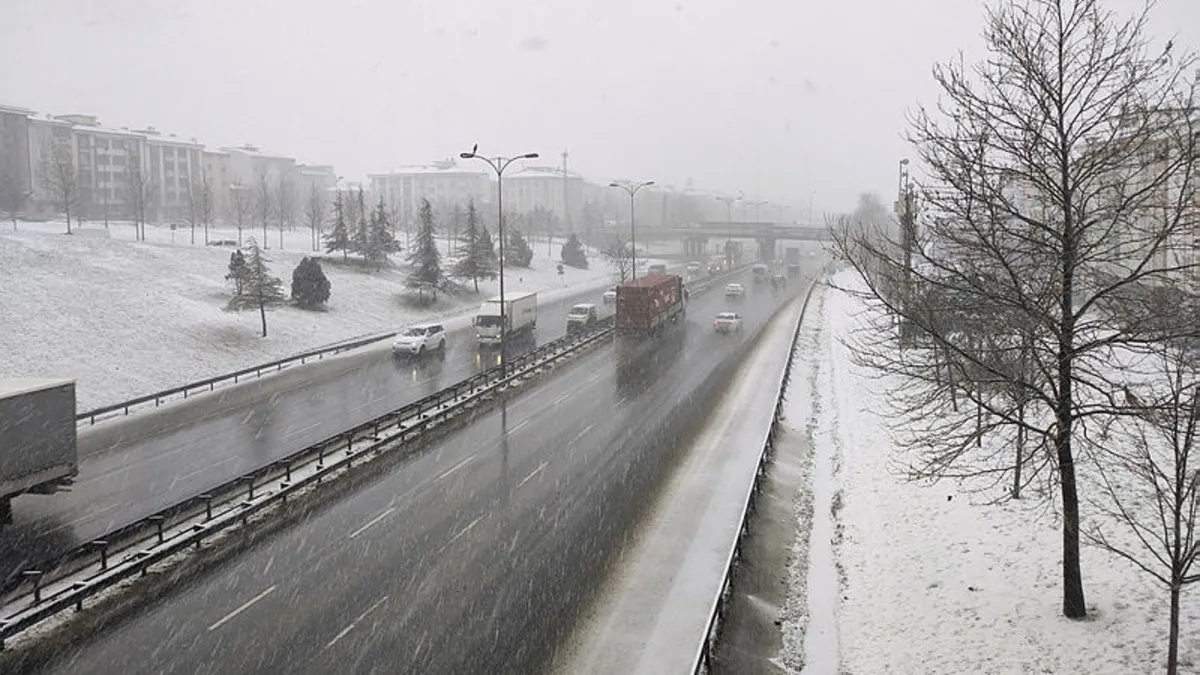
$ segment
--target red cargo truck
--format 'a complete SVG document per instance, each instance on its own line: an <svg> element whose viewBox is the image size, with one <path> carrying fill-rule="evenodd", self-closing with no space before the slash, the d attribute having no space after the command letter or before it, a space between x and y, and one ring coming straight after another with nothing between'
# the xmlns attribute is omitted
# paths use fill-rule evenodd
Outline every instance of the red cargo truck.
<svg viewBox="0 0 1200 675"><path fill-rule="evenodd" d="M653 274L620 284L617 288L615 327L619 336L652 336L660 334L668 324L680 321L684 316L687 297L681 276Z"/></svg>

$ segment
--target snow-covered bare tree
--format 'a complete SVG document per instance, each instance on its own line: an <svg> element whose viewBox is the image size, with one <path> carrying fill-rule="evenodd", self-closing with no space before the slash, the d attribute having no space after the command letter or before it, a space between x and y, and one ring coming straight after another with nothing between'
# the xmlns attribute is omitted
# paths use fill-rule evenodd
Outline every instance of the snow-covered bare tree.
<svg viewBox="0 0 1200 675"><path fill-rule="evenodd" d="M866 279L862 296L879 311L855 348L862 363L894 376L895 423L910 441L907 454L914 479L987 478L1004 485L1015 467L1009 452L1019 429L1042 451L1023 459L1027 480L1043 479L1058 492L1062 529L1063 614L1078 619L1087 613L1080 563L1080 510L1076 463L1078 439L1113 409L1113 353L1124 346L1196 331L1189 321L1156 321L1153 335L1146 328L1152 318L1128 301L1146 288L1192 278L1194 262L1180 253L1196 224L1196 134L1191 81L1194 58L1149 45L1146 10L1129 20L1104 11L1097 0L1004 1L987 10L984 35L989 56L971 68L958 61L937 66L933 74L942 94L937 110L922 108L912 118L909 135L925 177L898 199L899 212L909 215L920 198L921 219L902 219L899 236L845 218L839 223L836 249Z"/></svg>
<svg viewBox="0 0 1200 675"><path fill-rule="evenodd" d="M156 191L156 186L151 173L144 167L140 157L131 154L127 168L125 187L125 194L131 217L134 222L138 239L145 241L145 227L153 211Z"/></svg>
<svg viewBox="0 0 1200 675"><path fill-rule="evenodd" d="M228 217L235 224L238 234L237 244L240 249L242 245L244 228L248 225L252 216L254 197L250 188L237 181L229 187Z"/></svg>
<svg viewBox="0 0 1200 675"><path fill-rule="evenodd" d="M71 234L71 212L78 208L81 196L81 188L78 170L72 153L69 147L57 144L44 155L39 169L40 173L39 180L42 187L48 194L54 205L64 213L67 227L67 234Z"/></svg>
<svg viewBox="0 0 1200 675"><path fill-rule="evenodd" d="M324 225L328 215L328 207L327 200L322 189L313 181L303 209L305 218L309 226L312 240L312 247L314 251L319 250Z"/></svg>
<svg viewBox="0 0 1200 675"><path fill-rule="evenodd" d="M0 211L7 215L13 224L13 229L17 230L17 214L24 208L28 195L25 187L11 168L0 170Z"/></svg>
<svg viewBox="0 0 1200 675"><path fill-rule="evenodd" d="M281 251L284 247L284 231L293 229L297 213L298 206L294 182L282 178L275 184L275 209L279 230L279 244Z"/></svg>
<svg viewBox="0 0 1200 675"><path fill-rule="evenodd" d="M1200 581L1197 564L1200 553L1200 440L1200 365L1185 346L1162 341L1140 360L1145 371L1136 392L1126 389L1130 415L1116 417L1111 429L1106 429L1103 438L1094 443L1093 466L1099 486L1087 501L1099 514L1084 531L1090 542L1128 561L1167 588L1169 595L1169 612L1167 674L1176 675L1179 663L1180 597L1185 586Z"/></svg>
<svg viewBox="0 0 1200 675"><path fill-rule="evenodd" d="M632 270L632 251L628 242L621 237L614 235L609 238L601 252L602 257L613 267L617 281L623 283L628 279Z"/></svg>
<svg viewBox="0 0 1200 675"><path fill-rule="evenodd" d="M274 184L266 171L260 171L256 178L254 190L254 209L263 233L263 241L262 248L269 248L268 239L268 227L275 213L277 213L276 192Z"/></svg>

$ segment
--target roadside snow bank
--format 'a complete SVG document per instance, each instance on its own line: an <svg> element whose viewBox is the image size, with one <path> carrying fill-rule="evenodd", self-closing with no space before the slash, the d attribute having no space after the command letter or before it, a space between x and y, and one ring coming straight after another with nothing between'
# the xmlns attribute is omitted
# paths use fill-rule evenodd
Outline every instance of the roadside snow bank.
<svg viewBox="0 0 1200 675"><path fill-rule="evenodd" d="M874 391L882 389L879 376L855 366L846 343L865 307L845 293L829 290L825 303L830 338L819 347L831 376L820 407L819 426L830 429L830 438L818 433L815 442L834 454L841 508L837 515L841 539L836 558L844 574L839 611L841 673L1160 673L1165 666L1167 592L1126 563L1093 548L1083 549L1084 580L1091 617L1082 622L1061 617L1061 536L1057 519L1033 499L990 506L971 503L970 492L947 481L929 488L910 483L890 471L896 450L879 412L889 409ZM1183 671L1195 672L1200 663L1200 593L1185 590L1180 652ZM836 282L845 288L857 282L844 274Z"/></svg>

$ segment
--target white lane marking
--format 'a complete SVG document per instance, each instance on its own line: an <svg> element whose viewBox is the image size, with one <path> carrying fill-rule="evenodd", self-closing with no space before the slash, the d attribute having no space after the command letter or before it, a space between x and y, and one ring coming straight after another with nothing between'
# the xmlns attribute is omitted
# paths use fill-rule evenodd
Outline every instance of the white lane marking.
<svg viewBox="0 0 1200 675"><path fill-rule="evenodd" d="M508 430L507 434L510 435L523 427L528 424L529 420L527 419L521 422Z"/></svg>
<svg viewBox="0 0 1200 675"><path fill-rule="evenodd" d="M518 483L516 487L519 488L521 487L535 476L544 470L548 462L543 461L538 467L522 480Z"/></svg>
<svg viewBox="0 0 1200 675"><path fill-rule="evenodd" d="M384 596L368 608L353 621L349 624L324 646L327 649L333 647L335 644L352 630L368 615L388 599L388 596Z"/></svg>
<svg viewBox="0 0 1200 675"><path fill-rule="evenodd" d="M320 422L316 422L295 430L290 433L283 436L283 440L289 439L295 436L300 435L316 427L320 426Z"/></svg>
<svg viewBox="0 0 1200 675"><path fill-rule="evenodd" d="M439 481L449 476L467 464L475 460L476 456L472 455L461 461L457 464L444 472L434 479L434 482Z"/></svg>
<svg viewBox="0 0 1200 675"><path fill-rule="evenodd" d="M240 459L237 455L231 456L209 465L203 466L181 475L174 476L170 485L167 491L173 490L176 485L179 481L184 481L199 474L221 466L228 463Z"/></svg>
<svg viewBox="0 0 1200 675"><path fill-rule="evenodd" d="M368 522L348 535L349 540L354 538L396 510L394 507L390 507Z"/></svg>
<svg viewBox="0 0 1200 675"><path fill-rule="evenodd" d="M569 441L568 445L573 444L589 432L594 426L594 424L589 424L570 441Z"/></svg>
<svg viewBox="0 0 1200 675"><path fill-rule="evenodd" d="M449 541L447 545L451 544L459 538L468 532L479 522L483 519L483 516L481 515L453 536Z"/></svg>
<svg viewBox="0 0 1200 675"><path fill-rule="evenodd" d="M57 526L38 534L45 535L67 528L71 527L85 521L93 519L103 514L126 505L115 503L102 508L90 511L85 515Z"/></svg>
<svg viewBox="0 0 1200 675"><path fill-rule="evenodd" d="M572 394L569 392L556 399L551 405L558 405L570 398Z"/></svg>
<svg viewBox="0 0 1200 675"><path fill-rule="evenodd" d="M220 619L208 628L210 632L215 630L241 613L277 589L277 585L273 585Z"/></svg>

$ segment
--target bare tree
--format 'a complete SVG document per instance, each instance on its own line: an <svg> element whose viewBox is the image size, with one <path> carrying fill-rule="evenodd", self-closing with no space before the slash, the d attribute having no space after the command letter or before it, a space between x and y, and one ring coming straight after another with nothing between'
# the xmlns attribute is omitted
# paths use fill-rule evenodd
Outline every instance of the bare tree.
<svg viewBox="0 0 1200 675"><path fill-rule="evenodd" d="M242 247L243 235L243 230L250 218L253 208L253 196L249 188L236 181L229 187L229 216L236 226L238 234L238 247Z"/></svg>
<svg viewBox="0 0 1200 675"><path fill-rule="evenodd" d="M312 238L312 246L314 251L319 250L322 234L323 226L328 216L328 204L322 189L315 182L311 184L309 194L305 204L305 218L309 225Z"/></svg>
<svg viewBox="0 0 1200 675"><path fill-rule="evenodd" d="M284 229L291 230L295 222L298 207L294 183L281 177L275 188L275 214L278 221L280 249L284 249Z"/></svg>
<svg viewBox="0 0 1200 675"><path fill-rule="evenodd" d="M623 283L627 280L632 270L632 250L627 241L618 236L612 236L601 251L602 256L612 265L619 282Z"/></svg>
<svg viewBox="0 0 1200 675"><path fill-rule="evenodd" d="M207 175L202 174L199 182L194 187L198 189L197 199L199 215L204 229L204 240L206 246L209 242L209 227L212 222L214 211L214 195L213 186Z"/></svg>
<svg viewBox="0 0 1200 675"><path fill-rule="evenodd" d="M195 245L195 238L196 226L201 223L202 216L200 202L202 198L202 186L196 181L191 181L187 187L185 218L189 226L190 232L190 244Z"/></svg>
<svg viewBox="0 0 1200 675"><path fill-rule="evenodd" d="M263 232L262 249L268 249L268 227L274 213L276 214L275 191L266 171L260 171L255 184L254 199L254 208Z"/></svg>
<svg viewBox="0 0 1200 675"><path fill-rule="evenodd" d="M1200 552L1200 457L1191 457L1200 439L1200 372L1193 354L1177 345L1160 342L1146 360L1151 364L1150 382L1139 388L1140 394L1125 390L1132 415L1116 418L1114 431L1105 434L1106 442L1096 444L1095 472L1099 478L1099 495L1090 500L1100 515L1085 532L1090 542L1121 557L1168 588L1170 599L1168 639L1168 675L1178 673L1180 597L1185 585L1200 581L1196 565Z"/></svg>
<svg viewBox="0 0 1200 675"><path fill-rule="evenodd" d="M18 229L16 216L24 208L28 195L25 187L11 168L0 172L0 208L11 220L14 230Z"/></svg>
<svg viewBox="0 0 1200 675"><path fill-rule="evenodd" d="M145 226L149 215L152 210L156 191L152 177L142 164L140 160L135 157L130 157L125 188L127 200L135 226L138 240L145 241Z"/></svg>
<svg viewBox="0 0 1200 675"><path fill-rule="evenodd" d="M40 170L40 182L54 203L65 215L67 226L67 234L71 234L71 212L79 206L81 189L78 171L70 149L62 145L56 145L44 156Z"/></svg>
<svg viewBox="0 0 1200 675"><path fill-rule="evenodd" d="M960 62L937 66L933 74L943 93L937 112L920 108L911 121L910 137L927 177L920 192L902 190L899 212L911 216L916 196L921 196L922 218L902 218L899 236L844 219L837 235L837 249L866 279L865 298L879 310L872 334L855 347L862 363L899 377L892 397L899 409L893 419L908 429L914 479L990 478L999 483L1015 469L1008 452L1018 429L1046 452L1023 457L1027 480L1043 476L1061 497L1063 614L1076 619L1087 615L1079 555L1080 522L1075 441L1113 411L1112 350L1195 330L1182 320L1147 331L1151 318L1130 301L1135 289L1172 283L1193 273L1191 259L1176 254L1196 220L1195 148L1190 77L1194 59L1149 49L1145 35L1146 11L1125 22L1101 10L1097 0L1031 0L1028 4L1007 2L987 11L985 36L990 56L970 70ZM1134 319L1114 322L1115 307L1127 308Z"/></svg>

